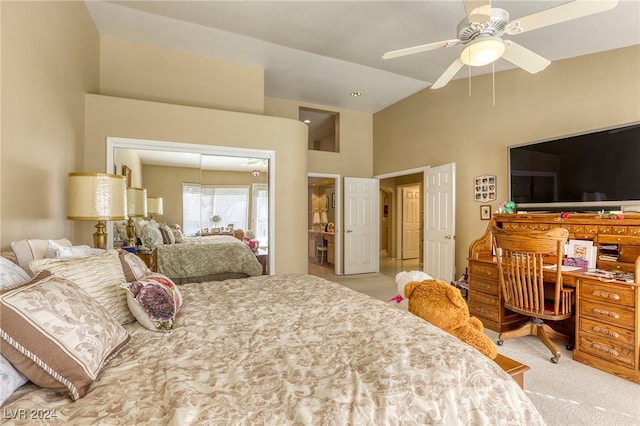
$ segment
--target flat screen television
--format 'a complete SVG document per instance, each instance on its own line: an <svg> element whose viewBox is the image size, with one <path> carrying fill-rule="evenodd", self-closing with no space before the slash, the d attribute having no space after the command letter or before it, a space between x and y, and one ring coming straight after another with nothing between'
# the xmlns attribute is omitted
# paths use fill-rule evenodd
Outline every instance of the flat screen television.
<svg viewBox="0 0 640 426"><path fill-rule="evenodd" d="M640 122L636 124L542 142L509 147L510 197L517 205L518 210L535 211L590 211L607 210L640 211Z"/></svg>

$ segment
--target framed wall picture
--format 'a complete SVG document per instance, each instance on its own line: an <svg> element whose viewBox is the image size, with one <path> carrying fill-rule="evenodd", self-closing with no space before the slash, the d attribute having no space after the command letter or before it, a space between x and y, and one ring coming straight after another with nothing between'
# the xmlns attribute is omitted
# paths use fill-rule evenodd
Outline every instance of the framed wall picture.
<svg viewBox="0 0 640 426"><path fill-rule="evenodd" d="M474 178L474 200L480 202L495 201L497 197L497 180L495 175L484 175L482 176L478 176Z"/></svg>
<svg viewBox="0 0 640 426"><path fill-rule="evenodd" d="M128 166L124 165L122 167L122 175L126 176L127 183L127 187L131 187L131 170Z"/></svg>
<svg viewBox="0 0 640 426"><path fill-rule="evenodd" d="M481 207L480 205L480 209L481 215L480 213L481 220L490 220L491 218L491 205L482 205Z"/></svg>

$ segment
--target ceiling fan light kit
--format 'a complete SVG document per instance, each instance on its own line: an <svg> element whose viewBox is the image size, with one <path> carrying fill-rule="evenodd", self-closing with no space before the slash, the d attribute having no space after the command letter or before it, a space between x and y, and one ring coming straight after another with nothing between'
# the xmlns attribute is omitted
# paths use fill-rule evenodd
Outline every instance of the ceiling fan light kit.
<svg viewBox="0 0 640 426"><path fill-rule="evenodd" d="M460 54L431 87L433 89L444 87L465 64L471 66L482 66L490 64L502 58L532 74L536 73L544 69L550 64L549 60L509 40L503 40L504 35L512 36L612 9L617 5L618 0L575 0L511 21L509 13L504 9L492 8L490 0L463 0L467 16L459 24L457 28L458 39L432 43L391 51L384 54L382 59L390 59L423 52L460 45L465 46Z"/></svg>
<svg viewBox="0 0 640 426"><path fill-rule="evenodd" d="M503 40L499 37L488 36L486 37L479 38L469 43L463 50L460 56L460 60L466 65L473 66L482 66L487 65L497 60L504 54L505 48Z"/></svg>

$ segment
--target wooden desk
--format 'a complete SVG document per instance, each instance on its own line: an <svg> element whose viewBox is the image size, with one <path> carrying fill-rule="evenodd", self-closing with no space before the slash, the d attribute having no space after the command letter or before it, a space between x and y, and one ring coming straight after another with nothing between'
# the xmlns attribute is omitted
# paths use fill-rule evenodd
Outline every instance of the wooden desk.
<svg viewBox="0 0 640 426"><path fill-rule="evenodd" d="M524 373L530 369L530 367L500 354L498 354L494 361L506 372L517 382L520 387L524 389Z"/></svg>
<svg viewBox="0 0 640 426"><path fill-rule="evenodd" d="M618 261L598 260L597 267L602 269L634 272L635 282L629 283L619 281L609 282L574 271L562 271L564 285L575 287L575 316L560 324L560 331L576 336L573 355L575 360L640 384L640 255L640 214L625 215L625 219L604 219L592 214L578 214L569 219L560 219L558 215L516 215L494 215L484 235L472 243L469 250L469 307L471 315L478 317L487 328L500 332L515 328L529 319L505 309L501 292L499 288L497 267L492 256L492 238L490 230L493 224L509 229L548 229L557 225L570 230L570 239L591 239L595 245L618 243L619 252Z"/></svg>

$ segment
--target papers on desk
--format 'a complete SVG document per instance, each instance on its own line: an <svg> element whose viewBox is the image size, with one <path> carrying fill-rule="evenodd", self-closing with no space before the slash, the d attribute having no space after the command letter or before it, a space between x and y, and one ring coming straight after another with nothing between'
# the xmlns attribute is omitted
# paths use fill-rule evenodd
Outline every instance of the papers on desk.
<svg viewBox="0 0 640 426"><path fill-rule="evenodd" d="M565 265L561 265L561 271L568 272L584 269L584 268L577 266ZM555 271L557 269L555 265L545 265L544 268L546 269Z"/></svg>

